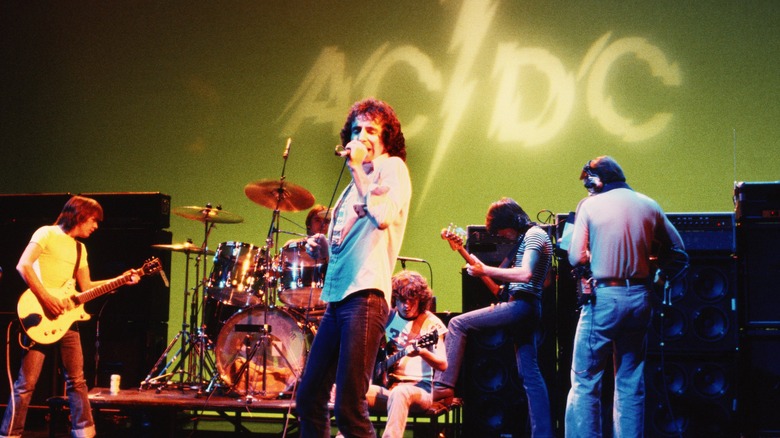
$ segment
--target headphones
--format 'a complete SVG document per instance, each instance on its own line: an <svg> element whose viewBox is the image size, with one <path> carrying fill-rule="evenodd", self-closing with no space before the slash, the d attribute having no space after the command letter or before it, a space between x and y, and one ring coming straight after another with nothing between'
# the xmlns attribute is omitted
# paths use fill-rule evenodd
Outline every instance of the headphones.
<svg viewBox="0 0 780 438"><path fill-rule="evenodd" d="M591 161L587 161L589 162L583 167L583 171L586 175L583 179L583 184L586 189L591 193L598 193L603 189L604 185L599 176L595 173L594 173L590 167Z"/></svg>

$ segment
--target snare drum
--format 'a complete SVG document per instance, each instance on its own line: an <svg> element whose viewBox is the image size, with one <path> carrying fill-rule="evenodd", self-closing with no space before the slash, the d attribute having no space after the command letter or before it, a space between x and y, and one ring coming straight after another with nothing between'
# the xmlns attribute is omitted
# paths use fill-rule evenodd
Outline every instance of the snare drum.
<svg viewBox="0 0 780 438"><path fill-rule="evenodd" d="M224 242L219 245L214 257L211 275L206 285L206 294L216 300L225 304L242 308L258 304L263 301L262 290L264 278L264 271L265 251L261 248L247 243L237 242Z"/></svg>
<svg viewBox="0 0 780 438"><path fill-rule="evenodd" d="M256 306L239 312L229 319L222 329L217 340L216 365L221 378L236 393L242 395L254 395L266 398L275 398L291 390L297 379L301 376L308 350L314 335L312 326L303 323L282 308L267 309L261 306ZM265 326L269 331L267 338L263 339ZM249 366L245 365L249 357ZM265 388L263 376L265 370Z"/></svg>
<svg viewBox="0 0 780 438"><path fill-rule="evenodd" d="M287 305L296 308L323 308L327 305L320 298L327 267L326 263L318 263L305 252L305 240L290 242L282 249L280 267L282 271L281 286L278 298Z"/></svg>

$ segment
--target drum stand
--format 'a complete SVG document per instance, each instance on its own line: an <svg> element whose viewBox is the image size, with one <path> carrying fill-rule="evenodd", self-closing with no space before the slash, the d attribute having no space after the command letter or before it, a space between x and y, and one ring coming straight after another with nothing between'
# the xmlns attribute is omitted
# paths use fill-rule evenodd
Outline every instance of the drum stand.
<svg viewBox="0 0 780 438"><path fill-rule="evenodd" d="M271 334L271 327L266 323L256 326L248 323L242 330L247 332L244 343L245 347L248 351L246 355L245 361L239 368L235 377L235 382L229 391L233 391L243 383L245 391L245 400L247 404L252 404L255 395L259 395L263 399L269 398L267 391L267 385L268 347L273 348L284 361L297 381L299 376L283 351L273 341ZM262 347L262 388L260 392L255 392L254 386L250 385L250 367L254 357ZM252 338L251 333L260 333L259 338L252 344ZM264 320L267 320L267 311L264 315ZM274 393L274 397L279 395Z"/></svg>
<svg viewBox="0 0 780 438"><path fill-rule="evenodd" d="M247 332L245 339L245 347L249 348L251 341L251 332L260 333L260 335L246 355L246 359L237 372L234 385L229 389L233 390L240 384L242 377L246 393L246 404L252 403L255 392L250 390L250 365L259 348L262 348L262 388L259 394L263 397L267 396L267 387L268 347L275 349L293 373L296 380L299 378L283 351L271 339L272 328L268 323L268 310L275 305L270 298L270 291L266 290L266 311L263 315L262 325L257 326L248 324L240 330ZM275 204L272 218L266 240L266 247L270 255L270 249L278 243L279 235L280 209L286 200L287 192L285 188L285 172L288 155L290 140L288 139L287 147L283 155L283 166L278 187L274 189ZM266 288L270 288L271 284L265 283ZM235 329L239 332L239 326Z"/></svg>
<svg viewBox="0 0 780 438"><path fill-rule="evenodd" d="M190 252L187 252L185 271L185 285L183 305L182 330L174 337L158 359L145 379L141 383L140 389L145 389L156 384L158 393L171 384L171 377L180 374L180 380L176 386L180 388L197 388L199 396L203 391L204 379L204 370L208 365L210 373L215 374L216 367L213 359L206 354L209 341L202 327L198 324L200 287L206 280L200 280L201 257L207 253L207 245L208 237L213 227L213 222L205 221L204 240L196 258L196 269L195 276L199 279L192 293L190 320L189 326L195 331L195 335L187 330L187 305L190 297L189 290L189 276ZM157 371L170 352L180 339L182 343L177 351L159 372ZM169 373L168 370L178 359L178 363ZM187 375L190 380L185 381L183 374ZM205 265L202 272L206 273ZM194 376L198 379L193 381Z"/></svg>

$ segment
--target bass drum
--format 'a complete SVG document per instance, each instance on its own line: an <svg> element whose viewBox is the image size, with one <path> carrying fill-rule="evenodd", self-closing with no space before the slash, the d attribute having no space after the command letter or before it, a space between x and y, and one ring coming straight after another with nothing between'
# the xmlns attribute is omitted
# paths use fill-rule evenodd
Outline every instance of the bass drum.
<svg viewBox="0 0 780 438"><path fill-rule="evenodd" d="M295 382L301 376L310 344L314 335L314 327L300 322L288 312L281 308L266 309L260 305L237 313L226 322L217 339L216 362L218 372L223 381L233 393L271 399L284 395L290 395ZM264 339L262 335L265 323L269 329L269 336ZM265 388L263 377L265 371Z"/></svg>

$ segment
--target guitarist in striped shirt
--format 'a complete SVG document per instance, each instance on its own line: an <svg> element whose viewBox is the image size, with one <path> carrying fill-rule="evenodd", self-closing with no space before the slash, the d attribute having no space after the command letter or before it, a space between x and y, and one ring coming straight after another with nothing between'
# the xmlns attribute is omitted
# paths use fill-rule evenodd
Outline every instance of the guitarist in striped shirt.
<svg viewBox="0 0 780 438"><path fill-rule="evenodd" d="M489 232L516 242L506 261L498 267L485 265L473 254L467 268L468 274L474 276L486 276L494 280L506 283L507 301L464 313L450 320L446 340L448 369L436 378L434 389L434 399L446 399L453 396L465 352L467 337L477 331L504 328L514 337L518 370L526 392L529 406L532 438L553 437L550 407L547 388L537 363L537 339L541 328L541 301L544 282L552 260L552 244L546 232L532 222L520 205L511 198L502 198L490 206L486 218L486 227ZM499 296L505 295L498 291Z"/></svg>
<svg viewBox="0 0 780 438"><path fill-rule="evenodd" d="M41 227L33 235L16 268L40 303L47 317L54 319L73 307L73 302L58 296L53 291L74 278L82 291L98 286L105 281L93 281L90 277L86 251L78 240L89 237L98 227L98 222L103 219L103 210L98 202L90 198L73 196L66 203L55 224ZM23 431L27 410L43 365L46 354L50 348L59 348L61 360L66 380L66 392L68 396L72 426L71 435L80 438L89 438L95 436L95 428L88 396L88 390L83 370L83 356L79 332L75 323L60 340L51 346L36 344L29 346L23 356L21 367L0 427L0 436L20 437ZM139 275L129 271L122 274L128 278L127 284L136 284L140 279Z"/></svg>

